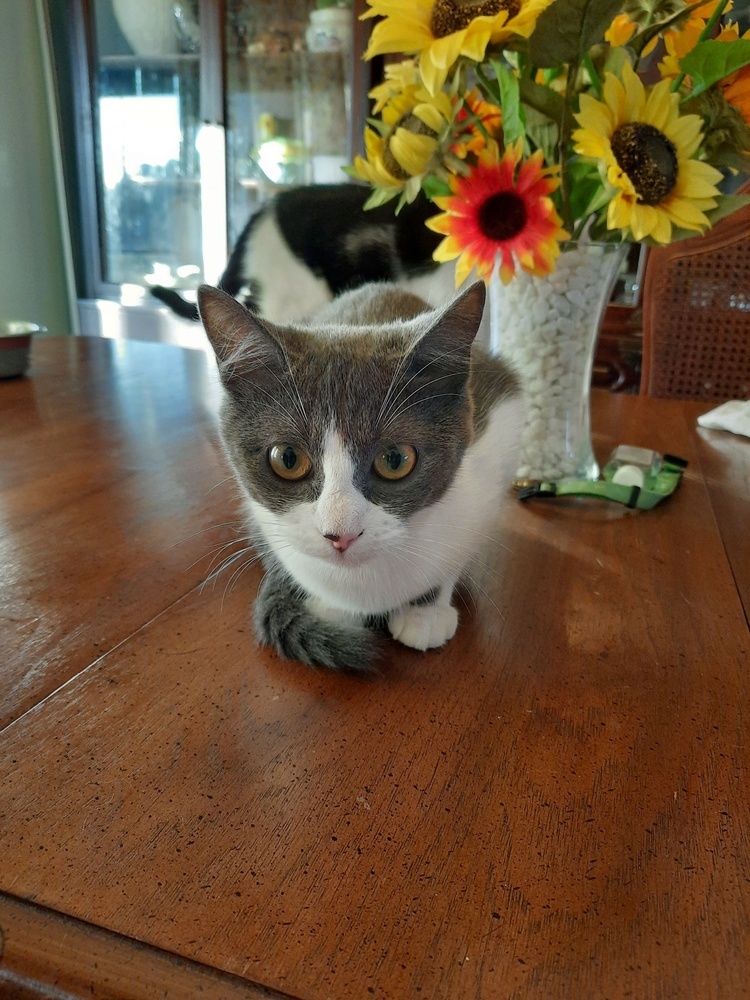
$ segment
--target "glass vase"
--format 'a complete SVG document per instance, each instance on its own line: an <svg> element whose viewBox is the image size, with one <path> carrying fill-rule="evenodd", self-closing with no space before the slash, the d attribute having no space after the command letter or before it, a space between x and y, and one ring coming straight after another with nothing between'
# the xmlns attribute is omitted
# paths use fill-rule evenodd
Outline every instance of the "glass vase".
<svg viewBox="0 0 750 1000"><path fill-rule="evenodd" d="M599 327L627 248L624 244L564 242L553 273L538 278L521 271L506 286L494 275L490 285L490 345L492 352L502 355L517 369L525 383L527 410L515 483L517 487L541 481L597 479L600 471L591 445L590 418L590 388L594 355Z"/></svg>

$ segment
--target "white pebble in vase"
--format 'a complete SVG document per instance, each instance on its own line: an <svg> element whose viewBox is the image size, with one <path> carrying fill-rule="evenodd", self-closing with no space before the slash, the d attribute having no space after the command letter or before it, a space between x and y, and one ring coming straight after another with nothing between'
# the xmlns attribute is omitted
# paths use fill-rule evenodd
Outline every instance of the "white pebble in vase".
<svg viewBox="0 0 750 1000"><path fill-rule="evenodd" d="M521 442L521 453L516 474L516 486L535 480L598 479L599 469L591 443L590 414L590 387L594 354L600 322L625 255L626 244L564 243L553 274L539 278L520 271L506 286L494 275L490 283L491 350L507 359L517 370L524 381L527 403L527 419Z"/></svg>

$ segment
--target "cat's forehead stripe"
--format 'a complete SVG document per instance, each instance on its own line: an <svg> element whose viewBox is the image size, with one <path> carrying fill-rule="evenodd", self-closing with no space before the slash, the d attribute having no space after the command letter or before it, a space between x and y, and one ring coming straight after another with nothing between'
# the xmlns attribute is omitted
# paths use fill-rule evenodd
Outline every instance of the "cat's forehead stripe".
<svg viewBox="0 0 750 1000"><path fill-rule="evenodd" d="M351 485L354 475L354 461L335 425L331 424L324 436L322 461L323 467L324 481L328 487L343 489Z"/></svg>

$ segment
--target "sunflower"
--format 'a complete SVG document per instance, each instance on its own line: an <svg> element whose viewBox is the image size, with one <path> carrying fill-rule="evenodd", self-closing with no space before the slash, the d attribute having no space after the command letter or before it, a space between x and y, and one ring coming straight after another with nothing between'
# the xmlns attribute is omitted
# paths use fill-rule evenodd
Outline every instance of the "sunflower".
<svg viewBox="0 0 750 1000"><path fill-rule="evenodd" d="M446 237L434 252L434 259L440 262L456 259L456 286L460 285L475 267L479 276L488 280L494 269L496 258L500 256L500 276L505 284L515 275L517 265L526 272L541 276L551 272L560 250L559 242L568 236L549 196L559 183L551 168L544 168L541 151L522 162L523 147L521 141L508 147L501 159L497 144L491 141L479 155L477 167L467 176L453 176L450 182L452 195L432 199L444 212L427 220L426 226Z"/></svg>
<svg viewBox="0 0 750 1000"><path fill-rule="evenodd" d="M430 93L434 95L441 89L451 68L461 55L477 62L481 62L490 43L498 44L515 37L528 38L533 31L539 16L553 0L470 0L464 4L456 0L413 0L409 5L400 0L368 0L370 8L362 17L383 16L384 20L376 24L372 32L365 58L388 53L420 53L420 69L422 78Z"/></svg>
<svg viewBox="0 0 750 1000"><path fill-rule="evenodd" d="M375 102L371 112L375 115L379 114L388 102L398 94L412 87L420 85L417 63L412 58L398 63L387 64L384 68L385 81L369 91L368 96Z"/></svg>
<svg viewBox="0 0 750 1000"><path fill-rule="evenodd" d="M636 242L648 237L664 245L671 240L673 226L700 231L711 225L704 212L716 206L719 193L715 185L722 179L721 173L710 165L693 158L702 141L702 119L697 115L679 115L679 94L671 93L669 80L660 81L649 93L628 63L622 69L622 82L610 72L606 74L602 102L586 94L581 95L579 113L575 116L580 126L573 134L575 152L603 162L609 183L615 192L608 205L607 224L609 229L629 230Z"/></svg>
<svg viewBox="0 0 750 1000"><path fill-rule="evenodd" d="M374 204L381 203L402 193L406 201L413 201L419 192L421 181L440 149L440 139L452 116L452 104L447 94L442 93L432 98L422 86L408 85L399 93L395 94L383 105L379 130L369 126L364 134L366 158L355 156L352 173L377 188Z"/></svg>

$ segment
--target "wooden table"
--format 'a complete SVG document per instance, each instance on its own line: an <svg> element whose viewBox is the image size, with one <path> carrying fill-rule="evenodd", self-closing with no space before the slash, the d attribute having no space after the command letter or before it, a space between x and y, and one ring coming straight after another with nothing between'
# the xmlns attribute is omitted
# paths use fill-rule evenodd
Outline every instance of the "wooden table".
<svg viewBox="0 0 750 1000"><path fill-rule="evenodd" d="M467 599L458 634L443 650L424 655L393 644L379 675L366 679L310 670L255 646L249 622L260 571L254 566L203 585L227 543L236 544L237 507L216 434L217 387L211 357L157 344L52 337L35 342L31 378L0 383L0 948L0 995L129 998L474 998L737 998L750 996L750 884L748 752L750 669L750 440L696 430L695 418L706 406L596 393L594 403L595 446L602 459L617 441L676 452L691 462L678 494L650 513L631 514L594 504L506 503L482 591Z"/></svg>

